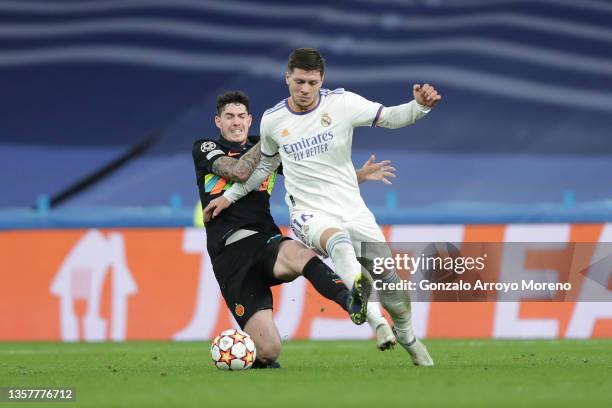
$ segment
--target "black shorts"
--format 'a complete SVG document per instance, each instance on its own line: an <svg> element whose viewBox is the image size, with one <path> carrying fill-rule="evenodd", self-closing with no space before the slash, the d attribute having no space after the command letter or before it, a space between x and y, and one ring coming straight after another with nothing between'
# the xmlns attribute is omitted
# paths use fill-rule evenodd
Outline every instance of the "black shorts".
<svg viewBox="0 0 612 408"><path fill-rule="evenodd" d="M273 277L273 268L277 258L281 242L286 239L290 239L275 232L258 233L242 239L227 246L212 261L213 270L225 301L228 307L241 328L245 326L250 317L259 310L272 309L273 305L272 293L270 287L284 282Z"/></svg>

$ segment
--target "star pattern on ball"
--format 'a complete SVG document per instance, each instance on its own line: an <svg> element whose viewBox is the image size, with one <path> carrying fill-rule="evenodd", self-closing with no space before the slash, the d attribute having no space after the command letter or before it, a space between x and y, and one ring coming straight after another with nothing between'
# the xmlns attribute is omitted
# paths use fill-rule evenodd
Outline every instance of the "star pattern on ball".
<svg viewBox="0 0 612 408"><path fill-rule="evenodd" d="M238 342L245 344L245 343L244 339L247 337L236 331L231 337L233 338L235 343L239 343Z"/></svg>
<svg viewBox="0 0 612 408"><path fill-rule="evenodd" d="M219 359L219 361L225 362L229 366L233 358L235 357L232 355L230 350L226 350L228 351L221 351L221 356Z"/></svg>
<svg viewBox="0 0 612 408"><path fill-rule="evenodd" d="M244 361L245 365L247 365L253 362L254 358L254 353L250 351L248 351L247 349L246 354L242 359Z"/></svg>

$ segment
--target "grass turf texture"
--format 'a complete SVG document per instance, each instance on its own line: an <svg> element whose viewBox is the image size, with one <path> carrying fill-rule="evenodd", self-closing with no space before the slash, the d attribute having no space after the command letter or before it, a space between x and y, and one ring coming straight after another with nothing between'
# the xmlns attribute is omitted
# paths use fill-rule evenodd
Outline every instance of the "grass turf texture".
<svg viewBox="0 0 612 408"><path fill-rule="evenodd" d="M44 343L0 343L0 387L75 387L77 395L77 403L53 403L53 407L162 406L200 407L221 406L295 407L358 406L380 407L407 406L473 407L478 406L535 406L539 407L582 406L612 406L612 340L564 341L478 341L430 340L426 343L437 365L431 369L409 366L407 353L400 349L384 353L376 350L372 341L290 341L284 343L280 361L284 367L279 370L248 370L240 373L216 370L210 359L209 342L146 342L79 344ZM17 403L20 407L33 405L29 403ZM0 402L0 408L11 405Z"/></svg>

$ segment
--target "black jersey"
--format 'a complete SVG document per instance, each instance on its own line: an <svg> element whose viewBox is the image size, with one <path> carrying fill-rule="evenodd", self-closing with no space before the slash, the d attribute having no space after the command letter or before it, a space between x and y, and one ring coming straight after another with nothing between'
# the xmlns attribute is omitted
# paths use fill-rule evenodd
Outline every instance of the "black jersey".
<svg viewBox="0 0 612 408"><path fill-rule="evenodd" d="M239 229L248 229L263 232L273 231L280 233L270 213L269 198L275 183L277 172L275 171L260 186L257 190L252 191L223 211L214 219L205 224L207 235L207 248L211 258L215 258L223 249L227 238L235 231ZM218 197L234 183L212 172L212 164L220 157L227 156L238 159L259 141L259 136L250 136L246 144L242 145L237 144L220 137L216 140L200 139L194 143L192 152L195 168L199 194L203 209L213 199Z"/></svg>

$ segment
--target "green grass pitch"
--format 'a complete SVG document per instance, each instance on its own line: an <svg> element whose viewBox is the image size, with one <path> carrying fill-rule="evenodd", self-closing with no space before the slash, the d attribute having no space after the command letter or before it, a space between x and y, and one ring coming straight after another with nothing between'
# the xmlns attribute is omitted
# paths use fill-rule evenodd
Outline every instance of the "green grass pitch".
<svg viewBox="0 0 612 408"><path fill-rule="evenodd" d="M75 387L78 401L70 403L53 403L52 407L171 407L316 407L467 407L484 406L585 407L612 407L612 340L562 341L511 341L427 340L427 345L436 363L434 368L419 368L411 366L405 351L378 352L371 341L289 341L284 343L280 361L284 368L277 370L249 370L242 372L227 372L216 369L210 361L209 342L145 342L78 344L44 343L0 343L0 387ZM13 405L18 407L49 405L48 403L0 403L0 408Z"/></svg>

